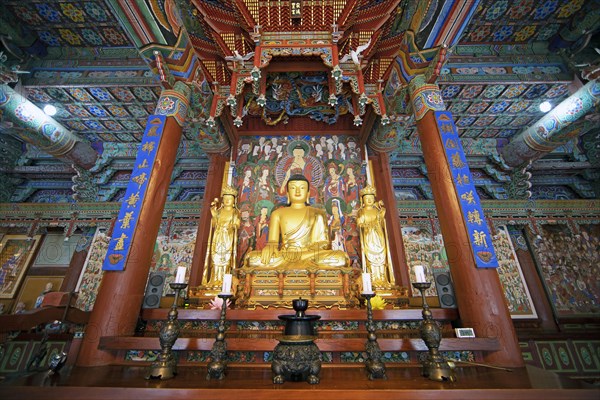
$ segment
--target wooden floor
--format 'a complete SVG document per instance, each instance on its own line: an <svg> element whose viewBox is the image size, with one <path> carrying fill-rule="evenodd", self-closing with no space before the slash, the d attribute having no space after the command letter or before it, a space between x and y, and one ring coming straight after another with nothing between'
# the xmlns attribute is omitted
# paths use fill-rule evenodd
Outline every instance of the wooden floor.
<svg viewBox="0 0 600 400"><path fill-rule="evenodd" d="M414 399L509 399L513 400L600 399L600 388L585 388L580 382L559 380L555 375L529 368L518 369L510 372L486 368L474 367L456 368L457 382L451 383L434 382L422 377L420 367L388 367L388 379L369 381L363 368L339 366L328 366L323 368L320 375L321 384L311 385L305 382L287 382L278 386L272 383L272 374L268 367L231 366L226 377L222 381L206 380L206 367L180 367L175 379L165 381L144 379L147 369L143 367L112 366L84 368L65 368L60 375L50 377L45 373L35 373L6 376L0 383L0 399L94 399L111 400L124 399L147 400L157 399L266 400L272 399L283 400L309 399L320 400L373 399L381 400Z"/></svg>

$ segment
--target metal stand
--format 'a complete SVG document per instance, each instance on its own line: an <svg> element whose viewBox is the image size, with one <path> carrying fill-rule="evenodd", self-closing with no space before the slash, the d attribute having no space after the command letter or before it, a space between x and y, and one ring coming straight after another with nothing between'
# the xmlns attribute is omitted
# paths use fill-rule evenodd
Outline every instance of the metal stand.
<svg viewBox="0 0 600 400"><path fill-rule="evenodd" d="M168 319L161 329L159 334L159 338L161 347L161 352L156 361L152 363L151 367L146 379L158 379L165 380L173 378L177 373L177 362L172 352L172 348L179 335L180 330L177 320L178 314L177 307L180 291L188 286L186 283L170 283L170 287L175 291L175 296L173 304L168 314Z"/></svg>
<svg viewBox="0 0 600 400"><path fill-rule="evenodd" d="M208 373L206 379L216 379L220 380L224 378L227 365L226 361L227 345L225 341L225 326L227 303L229 299L234 296L231 294L220 294L217 296L223 300L220 319L217 332L216 339L211 350L210 356L212 361L208 365Z"/></svg>
<svg viewBox="0 0 600 400"><path fill-rule="evenodd" d="M423 362L423 376L427 377L431 380L438 381L446 381L455 382L456 380L453 369L445 358L439 352L439 347L441 340L441 330L435 321L434 321L425 296L425 290L431 286L431 282L416 282L411 285L420 291L422 297L423 309L422 313L423 319L420 329L421 337L429 350L427 357Z"/></svg>
<svg viewBox="0 0 600 400"><path fill-rule="evenodd" d="M362 296L366 299L367 307L367 321L366 326L368 334L368 341L365 343L367 356L365 362L368 375L370 380L379 379L387 379L385 364L381 361L383 354L377 342L375 326L373 322L373 315L372 311L371 298L376 295L373 293L363 293Z"/></svg>

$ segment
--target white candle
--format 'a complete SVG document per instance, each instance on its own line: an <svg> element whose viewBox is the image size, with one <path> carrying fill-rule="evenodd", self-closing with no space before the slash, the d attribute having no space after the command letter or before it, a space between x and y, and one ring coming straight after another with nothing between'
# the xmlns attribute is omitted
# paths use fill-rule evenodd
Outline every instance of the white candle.
<svg viewBox="0 0 600 400"><path fill-rule="evenodd" d="M230 186L232 185L233 171L233 163L230 159L227 170L227 185Z"/></svg>
<svg viewBox="0 0 600 400"><path fill-rule="evenodd" d="M427 282L426 276L425 274L424 267L421 265L415 265L413 268L413 269L415 276L416 282Z"/></svg>
<svg viewBox="0 0 600 400"><path fill-rule="evenodd" d="M223 282L222 287L222 294L229 294L231 293L232 281L232 274L224 274Z"/></svg>
<svg viewBox="0 0 600 400"><path fill-rule="evenodd" d="M177 271L175 279L175 283L185 283L186 271L187 271L186 267L181 266L177 268Z"/></svg>
<svg viewBox="0 0 600 400"><path fill-rule="evenodd" d="M368 154L367 146L365 143L364 150L364 154L366 165L366 169L367 183L368 185L372 185L371 178L369 161Z"/></svg>
<svg viewBox="0 0 600 400"><path fill-rule="evenodd" d="M371 294L373 293L372 288L371 277L370 273L362 273L363 292L361 293L367 294Z"/></svg>

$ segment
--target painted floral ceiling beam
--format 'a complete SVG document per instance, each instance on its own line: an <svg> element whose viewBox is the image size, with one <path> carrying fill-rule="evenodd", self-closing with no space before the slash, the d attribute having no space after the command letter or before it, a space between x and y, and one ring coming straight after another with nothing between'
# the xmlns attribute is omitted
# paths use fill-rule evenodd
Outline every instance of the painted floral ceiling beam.
<svg viewBox="0 0 600 400"><path fill-rule="evenodd" d="M93 168L99 155L89 144L80 139L20 94L7 85L0 85L0 110L3 116L3 122L11 122L13 131L23 140L37 147L47 153L65 162L87 169Z"/></svg>
<svg viewBox="0 0 600 400"><path fill-rule="evenodd" d="M541 157L574 138L589 131L593 125L597 125L597 121L576 125L575 129L570 128L571 124L575 123L583 118L600 103L600 83L597 79L589 82L568 98L554 108L538 121L514 137L501 153L507 165L514 167L522 166Z"/></svg>

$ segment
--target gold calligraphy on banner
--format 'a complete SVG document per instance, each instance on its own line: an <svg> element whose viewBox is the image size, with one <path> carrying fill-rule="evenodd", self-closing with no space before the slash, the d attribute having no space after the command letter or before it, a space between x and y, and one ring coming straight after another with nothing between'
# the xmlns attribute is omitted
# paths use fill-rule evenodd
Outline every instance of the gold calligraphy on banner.
<svg viewBox="0 0 600 400"><path fill-rule="evenodd" d="M134 211L130 211L125 214L124 218L120 219L121 225L120 227L123 229L129 229L130 227L130 223L132 220Z"/></svg>
<svg viewBox="0 0 600 400"><path fill-rule="evenodd" d="M444 123L442 124L439 125L439 126L442 133L453 133L453 129L452 124Z"/></svg>
<svg viewBox="0 0 600 400"><path fill-rule="evenodd" d="M142 163L138 164L137 168L140 169L148 168L149 166L147 159L144 159Z"/></svg>
<svg viewBox="0 0 600 400"><path fill-rule="evenodd" d="M147 152L149 153L153 151L155 146L155 142L151 141L146 143L142 146L142 151Z"/></svg>
<svg viewBox="0 0 600 400"><path fill-rule="evenodd" d="M459 172L456 177L456 184L460 186L464 185L468 185L470 182L469 176L465 174L460 174Z"/></svg>
<svg viewBox="0 0 600 400"><path fill-rule="evenodd" d="M137 202L139 201L140 197L139 191L134 194L132 194L125 200L128 205L127 208L136 206Z"/></svg>
<svg viewBox="0 0 600 400"><path fill-rule="evenodd" d="M139 185L139 189L146 181L147 179L147 175L145 172L132 178L131 179L132 181L137 183Z"/></svg>
<svg viewBox="0 0 600 400"><path fill-rule="evenodd" d="M464 193L461 195L461 199L466 201L468 205L469 204L472 205L476 203L472 189L471 191Z"/></svg>
<svg viewBox="0 0 600 400"><path fill-rule="evenodd" d="M114 247L114 250L117 251L124 250L124 241L129 237L123 233L122 232L121 236L115 239L116 243Z"/></svg>
<svg viewBox="0 0 600 400"><path fill-rule="evenodd" d="M157 131L160 126L151 126L147 133L148 138L149 137L154 137L158 136L158 135Z"/></svg>
<svg viewBox="0 0 600 400"><path fill-rule="evenodd" d="M458 146L454 139L448 139L445 144L445 147L448 149L457 149Z"/></svg>
<svg viewBox="0 0 600 400"><path fill-rule="evenodd" d="M475 244L479 246L488 247L487 240L487 235L485 232L481 231L474 230L473 235L472 234L473 238Z"/></svg>
<svg viewBox="0 0 600 400"><path fill-rule="evenodd" d="M480 225L484 222L483 221L478 210L474 210L472 211L468 211L468 222L471 223L478 224L476 225Z"/></svg>
<svg viewBox="0 0 600 400"><path fill-rule="evenodd" d="M465 165L461 158L460 154L458 153L459 152L455 153L451 156L453 168L463 168Z"/></svg>

